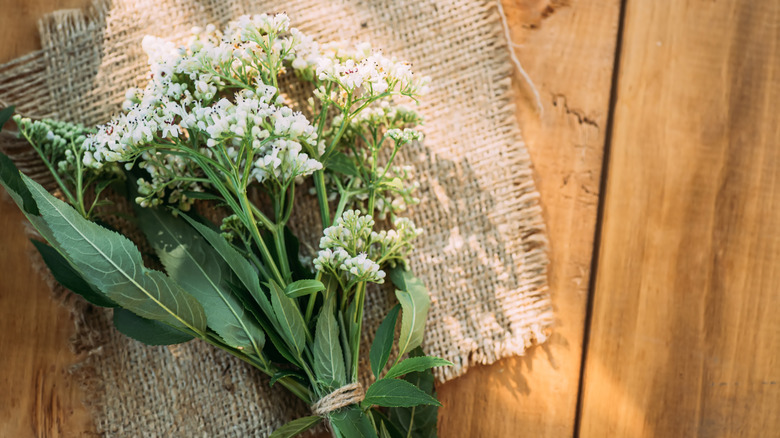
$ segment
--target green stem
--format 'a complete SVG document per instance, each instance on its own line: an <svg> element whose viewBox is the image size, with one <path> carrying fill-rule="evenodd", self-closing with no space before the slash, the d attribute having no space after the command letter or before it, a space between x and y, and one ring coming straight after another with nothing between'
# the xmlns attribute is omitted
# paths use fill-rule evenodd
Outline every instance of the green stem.
<svg viewBox="0 0 780 438"><path fill-rule="evenodd" d="M27 141L35 150L41 158L44 163L65 195L68 199L71 205L76 205L77 201L64 183L51 163L45 156L39 148L22 129L21 133Z"/></svg>
<svg viewBox="0 0 780 438"><path fill-rule="evenodd" d="M281 283L282 285L290 283L292 280L284 239L284 224L277 224L273 230L274 241L278 257L281 267L282 274L287 283Z"/></svg>
<svg viewBox="0 0 780 438"><path fill-rule="evenodd" d="M306 310L305 317L305 321L308 326L312 316L313 310L316 300L318 293L312 293L309 297ZM321 281L322 279L322 271L318 271L315 278L316 280ZM330 276L328 279L328 284L326 284L326 287L330 288ZM328 294L326 291L325 297L327 300Z"/></svg>
<svg viewBox="0 0 780 438"><path fill-rule="evenodd" d="M363 311L364 305L364 299L366 291L366 282L360 282L357 286L354 298L357 302L355 306L355 314L352 323L356 325L356 330L354 338L352 340L352 375L353 381L357 381L358 377L358 364L362 326Z"/></svg>
<svg viewBox="0 0 780 438"><path fill-rule="evenodd" d="M274 278L282 285L286 284L282 275L273 259L267 246L261 236L254 217L252 208L245 191L244 191L239 194L239 199L247 219L247 225L254 240L261 252L265 263L271 270ZM265 274L268 279L272 278L267 272Z"/></svg>
<svg viewBox="0 0 780 438"><path fill-rule="evenodd" d="M329 227L331 223L328 201L324 178L324 170L316 170L313 175L320 211L321 219L323 230Z"/></svg>

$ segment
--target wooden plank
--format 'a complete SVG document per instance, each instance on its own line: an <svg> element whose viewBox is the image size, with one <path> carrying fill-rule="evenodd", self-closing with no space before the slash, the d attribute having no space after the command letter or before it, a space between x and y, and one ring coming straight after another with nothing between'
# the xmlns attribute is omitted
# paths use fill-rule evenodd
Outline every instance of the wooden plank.
<svg viewBox="0 0 780 438"><path fill-rule="evenodd" d="M584 386L581 437L777 437L780 430L780 320L776 316L780 301L780 132L776 107L780 97L780 2L662 0L650 1L628 0L627 5L599 263Z"/></svg>
<svg viewBox="0 0 780 438"><path fill-rule="evenodd" d="M9 199L0 199L0 249L0 262L3 272L0 290L0 362L0 437L88 437L93 432L92 419L81 402L82 394L67 370L78 360L70 350L68 339L73 332L74 326L68 311L53 299L50 289L30 264L28 252L34 250L25 237L23 226L23 216ZM4 192L0 192L0 197L8 197Z"/></svg>
<svg viewBox="0 0 780 438"><path fill-rule="evenodd" d="M595 2L572 2L568 6L561 1L525 0L517 2L503 1L514 40L518 45L516 52L524 68L534 80L542 98L545 113L540 118L531 92L517 74L518 118L535 165L537 181L549 231L551 247L550 286L558 322L552 339L543 347L531 349L525 357L503 360L491 366L476 367L464 376L440 387L439 394L442 401L440 437L564 437L573 435L580 371L583 333L600 179L600 174L617 32L619 1Z"/></svg>

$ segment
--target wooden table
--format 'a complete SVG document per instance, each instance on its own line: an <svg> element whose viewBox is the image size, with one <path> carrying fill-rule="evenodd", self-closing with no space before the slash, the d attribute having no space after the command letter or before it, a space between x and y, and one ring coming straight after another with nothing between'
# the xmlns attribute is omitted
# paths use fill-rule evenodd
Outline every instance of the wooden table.
<svg viewBox="0 0 780 438"><path fill-rule="evenodd" d="M441 387L440 437L780 437L780 318L774 315L780 304L780 128L776 101L780 100L780 1L611 0L593 1L539 0L504 1L517 55L540 91L545 113L537 114L528 85L516 80L518 117L533 158L552 245L550 282L558 323L553 339L523 356L480 367ZM48 287L35 275L23 254L30 249L22 234L21 216L9 202L0 203L0 370L0 437L81 437L95 433L80 400L83 395L68 378L67 367L77 360L66 347L72 329L68 314L51 298ZM41 14L64 7L82 7L90 0L0 0L0 63L37 48L35 22Z"/></svg>

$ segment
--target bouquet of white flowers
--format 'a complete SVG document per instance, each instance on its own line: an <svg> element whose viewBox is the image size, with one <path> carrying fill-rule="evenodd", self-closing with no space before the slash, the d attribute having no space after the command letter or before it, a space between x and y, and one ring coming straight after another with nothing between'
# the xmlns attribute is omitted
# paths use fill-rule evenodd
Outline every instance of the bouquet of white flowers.
<svg viewBox="0 0 780 438"><path fill-rule="evenodd" d="M421 230L398 214L415 201L409 168L393 166L398 150L408 143L421 140L419 114L400 103L413 102L425 92L427 79L414 77L408 64L389 58L365 44L318 43L290 26L286 15L243 16L221 31L212 26L196 28L186 47L149 36L142 43L149 56L150 76L146 89L128 89L123 114L94 129L62 122L14 117L20 134L36 150L58 184L59 199L17 170L9 158L0 153L0 181L45 241L35 244L57 281L96 305L114 308L114 324L123 334L152 345L175 344L197 338L226 351L262 371L311 406L313 415L292 421L275 432L272 437L293 437L326 419L335 437L428 437L436 434L436 405L430 369L450 362L420 353L429 300L425 286L409 272L405 260ZM368 353L374 381L364 392L358 369L367 283L384 283L387 278L395 285L398 303L381 323ZM323 227L319 252L306 262L288 225L294 210L296 190L311 177ZM135 219L155 254L143 254L130 239L108 228L112 197L123 196L136 202ZM291 83L313 90L307 102L288 102L283 89ZM226 211L217 225L197 213L196 202ZM0 112L0 127L12 115L12 107ZM389 225L380 231L375 217ZM394 344L397 357L389 364Z"/></svg>

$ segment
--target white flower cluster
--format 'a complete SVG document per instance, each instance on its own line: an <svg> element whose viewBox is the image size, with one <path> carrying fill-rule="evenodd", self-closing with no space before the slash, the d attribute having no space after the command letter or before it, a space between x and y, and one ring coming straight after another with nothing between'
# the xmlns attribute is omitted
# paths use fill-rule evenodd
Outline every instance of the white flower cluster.
<svg viewBox="0 0 780 438"><path fill-rule="evenodd" d="M276 76L284 70L283 62L293 60L295 49L304 38L297 30L289 28L289 19L284 15L264 15L244 16L229 24L223 34L213 26L194 29L194 37L187 47L177 47L171 42L156 37L146 37L142 44L149 57L151 80L145 89L129 89L123 106L126 112L102 127L87 140L88 153L84 157L84 163L97 168L106 162L130 162L140 160L139 166L149 171L151 178L139 180L140 202L145 205L159 204L168 192L168 201L185 202L184 191L202 191L201 184L182 180L199 174L191 159L166 153L172 149L189 148L209 158L228 156L243 173L247 169L252 178L261 183L274 183L282 187L298 177L309 175L323 166L306 152L319 148L316 131L305 117L284 105L276 87Z"/></svg>
<svg viewBox="0 0 780 438"><path fill-rule="evenodd" d="M422 234L423 230L416 227L410 219L401 217L394 220L394 230L383 230L379 232L372 232L371 237L372 245L372 252L379 260L394 263L398 261L404 261L406 256L413 250L412 240Z"/></svg>
<svg viewBox="0 0 780 438"><path fill-rule="evenodd" d="M361 215L357 210L348 210L330 227L325 230L320 242L321 249L314 261L314 265L317 270L331 273L338 276L345 274L347 282L368 281L384 283L385 272L380 269L380 264L387 262L393 264L404 259L412 249L411 241L422 233L408 218L399 218L394 221L395 230L373 231L374 221L371 216Z"/></svg>
<svg viewBox="0 0 780 438"><path fill-rule="evenodd" d="M367 255L371 245L371 237L374 221L371 216L365 216L354 210L348 210L337 219L334 225L324 230L324 235L321 239L320 244L321 249L314 261L314 265L317 270L331 273L339 277L343 274L349 283L364 281L383 283L386 275L377 263Z"/></svg>
<svg viewBox="0 0 780 438"><path fill-rule="evenodd" d="M379 51L373 49L369 43L363 42L354 45L343 42L320 44L309 38L301 38L296 49L296 56L291 66L305 79L317 82L336 83L339 89L331 89L329 96L325 83L317 89L320 97L343 105L347 93L351 94L354 100L369 99L386 93L396 93L408 95L421 95L427 92L429 80L427 77L418 78L414 76L409 63L386 57Z"/></svg>

